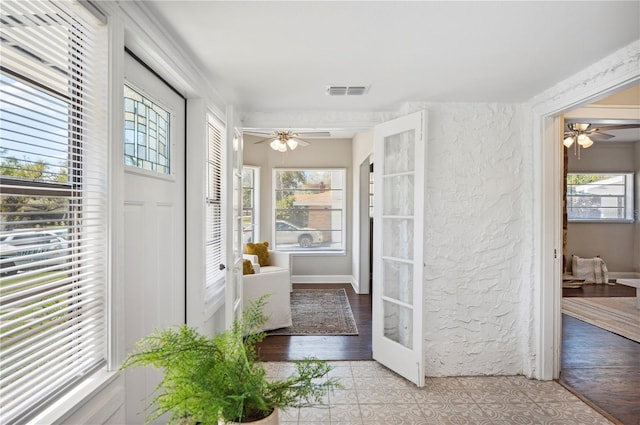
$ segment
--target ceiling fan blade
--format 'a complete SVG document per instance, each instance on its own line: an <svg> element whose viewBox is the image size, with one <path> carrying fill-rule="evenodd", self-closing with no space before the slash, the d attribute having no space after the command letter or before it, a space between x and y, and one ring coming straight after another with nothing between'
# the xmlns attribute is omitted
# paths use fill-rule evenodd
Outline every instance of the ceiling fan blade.
<svg viewBox="0 0 640 425"><path fill-rule="evenodd" d="M305 137L330 137L332 133L328 132L307 131L297 131L290 134L293 136L299 136L301 135Z"/></svg>
<svg viewBox="0 0 640 425"><path fill-rule="evenodd" d="M306 141L296 137L291 139L294 140L298 143L299 146L305 147L310 145L310 143Z"/></svg>
<svg viewBox="0 0 640 425"><path fill-rule="evenodd" d="M589 133L589 137L602 140L607 140L612 138L616 136L605 133L602 133L598 131L594 131Z"/></svg>
<svg viewBox="0 0 640 425"><path fill-rule="evenodd" d="M270 137L254 142L254 144L259 144L263 143L267 141L273 140L275 137L273 136L271 137Z"/></svg>
<svg viewBox="0 0 640 425"><path fill-rule="evenodd" d="M629 129L640 128L640 124L623 124L619 125L603 125L590 130L590 132L596 132L602 130L606 131L611 130L620 130Z"/></svg>
<svg viewBox="0 0 640 425"><path fill-rule="evenodd" d="M271 132L267 131L254 131L246 130L242 132L244 134L256 136L263 136L261 137L270 136L275 137L276 135L276 133L272 131Z"/></svg>

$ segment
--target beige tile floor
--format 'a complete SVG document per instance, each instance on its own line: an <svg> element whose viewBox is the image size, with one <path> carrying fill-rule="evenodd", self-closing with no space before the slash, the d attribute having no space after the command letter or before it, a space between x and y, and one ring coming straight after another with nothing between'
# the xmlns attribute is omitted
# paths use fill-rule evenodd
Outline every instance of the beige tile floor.
<svg viewBox="0 0 640 425"><path fill-rule="evenodd" d="M344 362L330 362L333 367L331 375L339 378L344 388L328 394L323 405L290 409L280 413L281 425L380 425L385 424L408 425L446 424L502 425L523 424L566 425L593 424L612 424L610 422L557 383L529 380L521 376L497 377L460 377L428 379L424 388L418 388L374 361ZM271 362L264 364L270 377L285 377L294 370L294 364L286 362Z"/></svg>

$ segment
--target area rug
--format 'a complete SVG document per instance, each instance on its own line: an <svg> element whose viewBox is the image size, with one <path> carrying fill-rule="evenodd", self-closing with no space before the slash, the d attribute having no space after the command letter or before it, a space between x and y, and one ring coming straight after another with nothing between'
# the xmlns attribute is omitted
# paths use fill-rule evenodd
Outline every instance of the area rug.
<svg viewBox="0 0 640 425"><path fill-rule="evenodd" d="M636 297L566 297L562 299L562 313L625 337L640 343L640 310L635 308Z"/></svg>
<svg viewBox="0 0 640 425"><path fill-rule="evenodd" d="M291 294L292 326L275 330L268 332L269 335L358 335L358 329L344 288L339 289L295 289Z"/></svg>

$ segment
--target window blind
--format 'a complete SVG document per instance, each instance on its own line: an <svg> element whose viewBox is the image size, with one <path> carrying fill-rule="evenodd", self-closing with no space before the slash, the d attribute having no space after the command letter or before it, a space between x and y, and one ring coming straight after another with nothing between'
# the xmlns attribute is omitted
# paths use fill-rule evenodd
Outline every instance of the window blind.
<svg viewBox="0 0 640 425"><path fill-rule="evenodd" d="M96 19L71 2L51 1L28 2L4 0L1 11L0 133L0 422L4 424L21 423L105 363L106 209L107 146L99 99L103 99L103 71Z"/></svg>
<svg viewBox="0 0 640 425"><path fill-rule="evenodd" d="M208 126L207 180L206 191L206 235L205 239L206 247L206 285L208 292L216 294L224 290L224 285L225 271L220 269L220 265L224 263L224 250L222 202L223 151L224 129L220 124L209 121Z"/></svg>

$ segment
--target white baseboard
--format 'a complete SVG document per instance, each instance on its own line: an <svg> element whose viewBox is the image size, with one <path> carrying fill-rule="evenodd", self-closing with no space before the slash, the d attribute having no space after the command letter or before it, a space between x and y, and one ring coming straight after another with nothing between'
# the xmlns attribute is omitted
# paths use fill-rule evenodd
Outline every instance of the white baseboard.
<svg viewBox="0 0 640 425"><path fill-rule="evenodd" d="M292 283L297 284L321 284L325 283L332 284L353 284L354 278L350 275L292 275L291 278Z"/></svg>
<svg viewBox="0 0 640 425"><path fill-rule="evenodd" d="M359 293L359 286L354 277L350 275L293 275L291 278L292 283L297 284L350 284L356 294Z"/></svg>
<svg viewBox="0 0 640 425"><path fill-rule="evenodd" d="M640 272L609 272L608 275L609 279L639 279L640 277Z"/></svg>

